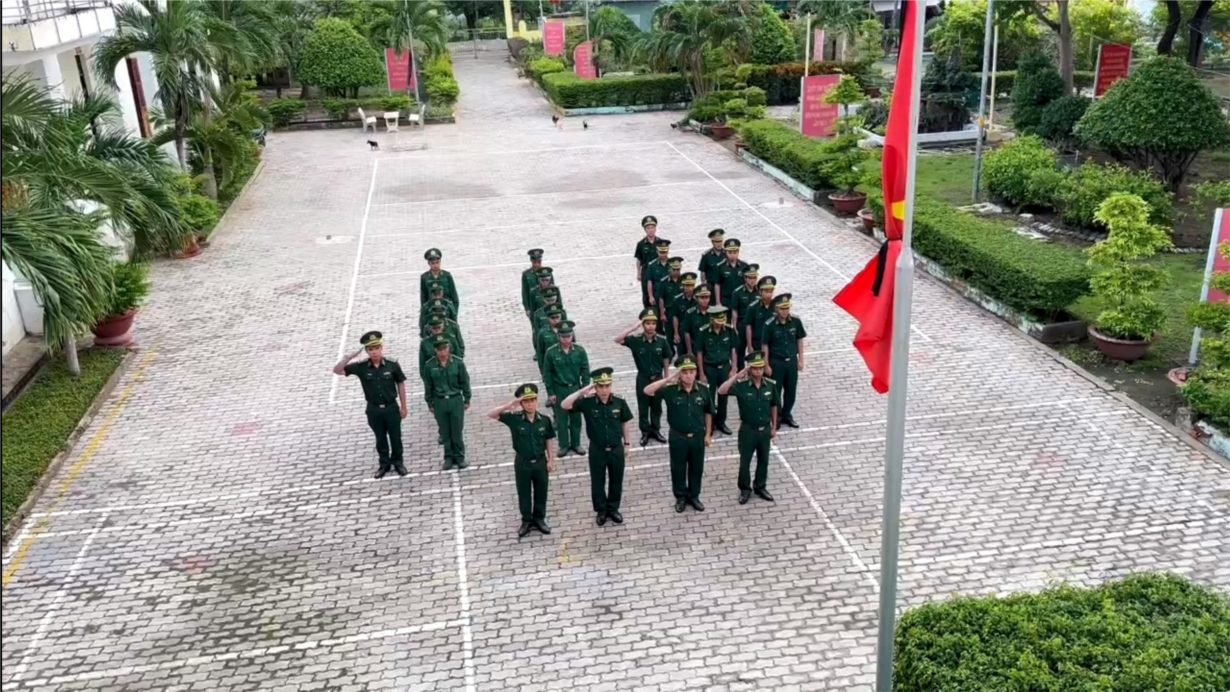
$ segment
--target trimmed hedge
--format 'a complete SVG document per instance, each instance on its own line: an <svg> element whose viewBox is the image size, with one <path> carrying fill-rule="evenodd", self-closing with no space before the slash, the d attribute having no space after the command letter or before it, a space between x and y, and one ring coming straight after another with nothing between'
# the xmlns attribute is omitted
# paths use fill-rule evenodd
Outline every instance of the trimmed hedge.
<svg viewBox="0 0 1230 692"><path fill-rule="evenodd" d="M566 71L567 67L563 61L552 57L544 57L535 59L527 63L525 70L527 76L537 83L542 84L542 79L545 75L555 73Z"/></svg>
<svg viewBox="0 0 1230 692"><path fill-rule="evenodd" d="M1006 95L1011 93L1015 85L1017 70L995 72L995 91L999 94ZM1095 80L1095 73L1091 71L1074 71L1074 85L1077 89L1092 88ZM973 73L980 83L981 73ZM988 90L991 84L988 80Z"/></svg>
<svg viewBox="0 0 1230 692"><path fill-rule="evenodd" d="M797 181L814 190L832 189L836 186L823 174L827 164L847 148L845 138L838 137L821 140L805 137L795 129L778 121L768 120L754 120L744 124L738 131L746 149L752 154L784 172Z"/></svg>
<svg viewBox="0 0 1230 692"><path fill-rule="evenodd" d="M685 78L677 74L650 74L585 80L570 72L547 73L541 78L542 86L554 104L563 108L581 108L671 104L690 101L689 88Z"/></svg>
<svg viewBox="0 0 1230 692"><path fill-rule="evenodd" d="M1225 596L1171 574L1140 574L1092 588L1061 586L1041 593L982 598L960 597L911 609L904 614L896 630L895 687L901 692L1095 692L1223 692L1230 689L1230 603Z"/></svg>
<svg viewBox="0 0 1230 692"><path fill-rule="evenodd" d="M797 104L800 96L801 80L804 74L804 63L800 61L775 65L745 64L734 69L733 74L728 73L719 76L719 80L722 84L736 87L740 85L759 87L766 92L767 105L790 105ZM854 77L864 89L868 88L866 66L856 62L828 61L816 61L811 63L809 74L813 75L830 74L848 74Z"/></svg>
<svg viewBox="0 0 1230 692"><path fill-rule="evenodd" d="M389 111L409 111L415 108L415 102L408 94L397 92L383 95L351 99L337 99L331 98L310 102L299 99L287 98L276 99L268 104L267 108L270 113L274 126L279 128L303 121L310 104L318 104L331 120L357 120L357 108L363 108L368 116L377 115Z"/></svg>
<svg viewBox="0 0 1230 692"><path fill-rule="evenodd" d="M1063 312L1079 298L1089 293L1090 273L1080 252L1067 246L1043 243L1020 236L1005 225L962 212L944 203L919 196L915 206L913 245L917 252L941 265L952 278L963 281L1016 310L1043 321L1048 321ZM883 220L883 199L877 194L871 194L868 203L879 220Z"/></svg>

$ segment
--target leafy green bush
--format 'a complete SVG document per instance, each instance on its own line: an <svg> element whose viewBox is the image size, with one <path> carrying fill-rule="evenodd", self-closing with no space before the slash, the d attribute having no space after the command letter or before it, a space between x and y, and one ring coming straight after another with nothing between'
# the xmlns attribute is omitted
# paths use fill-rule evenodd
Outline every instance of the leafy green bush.
<svg viewBox="0 0 1230 692"><path fill-rule="evenodd" d="M579 108L667 104L686 102L690 99L687 81L684 76L677 74L652 74L584 80L571 72L550 73L543 77L543 87L553 103L564 108Z"/></svg>
<svg viewBox="0 0 1230 692"><path fill-rule="evenodd" d="M994 89L997 94L1011 94L1014 88L1018 72L1014 70L1003 70L995 72L995 84ZM1087 89L1093 86L1095 79L1095 73L1091 71L1079 71L1074 71L1074 86L1078 89ZM980 79L980 73L971 74L976 79ZM990 82L987 87L990 88Z"/></svg>
<svg viewBox="0 0 1230 692"><path fill-rule="evenodd" d="M335 120L347 120L353 101L345 99L323 99L321 104L329 118Z"/></svg>
<svg viewBox="0 0 1230 692"><path fill-rule="evenodd" d="M306 101L299 99L282 98L273 101L266 107L272 118L274 126L279 128L288 126L291 122L302 117L308 107Z"/></svg>
<svg viewBox="0 0 1230 692"><path fill-rule="evenodd" d="M1022 62L1012 93L1012 123L1018 131L1031 134L1036 133L1035 129L1040 125L1046 106L1053 101L1062 97L1064 88L1063 80L1059 72L1046 57L1032 56Z"/></svg>
<svg viewBox="0 0 1230 692"><path fill-rule="evenodd" d="M1200 344L1200 365L1188 378L1182 389L1192 411L1223 431L1230 431L1230 304L1223 302L1202 302L1189 307L1187 316L1190 325L1203 329ZM1211 281L1212 287L1230 295L1230 272L1222 271L1214 274ZM1217 250L1223 258L1230 259L1230 243L1222 242Z"/></svg>
<svg viewBox="0 0 1230 692"><path fill-rule="evenodd" d="M1054 189L1044 185L1055 180L1054 174L1059 170L1055 155L1036 137L1027 136L1017 138L986 154L983 169L983 184L992 196L1014 206L1025 208L1048 209L1054 207Z"/></svg>
<svg viewBox="0 0 1230 692"><path fill-rule="evenodd" d="M890 107L890 103L886 100L869 100L862 101L858 111L858 115L863 118L865 128L876 132L877 128L886 127L888 119Z"/></svg>
<svg viewBox="0 0 1230 692"><path fill-rule="evenodd" d="M841 137L819 140L803 136L798 130L777 121L767 120L755 120L743 124L739 130L742 141L749 152L785 173L797 181L814 190L832 189L835 185L826 174L826 166L831 166L830 162L848 148L851 137Z"/></svg>
<svg viewBox="0 0 1230 692"><path fill-rule="evenodd" d="M387 95L375 98L375 105L382 111L407 111L412 110L415 104L414 99L407 94L403 93L391 93Z"/></svg>
<svg viewBox="0 0 1230 692"><path fill-rule="evenodd" d="M1038 594L1020 594L1003 597L960 597L911 609L902 616L896 633L895 688L901 692L1163 692L1222 692L1230 687L1230 605L1225 596L1171 574L1140 574L1089 589L1063 585Z"/></svg>
<svg viewBox="0 0 1230 692"><path fill-rule="evenodd" d="M115 262L112 267L112 291L106 314L110 316L118 316L140 306L148 296L151 287L148 276L148 268L144 263L130 262Z"/></svg>
<svg viewBox="0 0 1230 692"><path fill-rule="evenodd" d="M750 62L762 64L775 64L789 61L794 58L796 46L790 27L780 18L772 6L767 3L759 3L759 17L752 35Z"/></svg>
<svg viewBox="0 0 1230 692"><path fill-rule="evenodd" d="M749 107L767 106L767 98L765 90L759 87L751 86L742 91Z"/></svg>
<svg viewBox="0 0 1230 692"><path fill-rule="evenodd" d="M536 82L541 84L542 77L548 74L565 71L567 69L563 61L553 58L545 57L536 59L528 63L526 67L526 72L527 76Z"/></svg>
<svg viewBox="0 0 1230 692"><path fill-rule="evenodd" d="M428 104L425 111L425 116L428 120L449 118L454 116L453 104Z"/></svg>
<svg viewBox="0 0 1230 692"><path fill-rule="evenodd" d="M356 90L360 87L378 85L385 81L385 69L383 60L372 44L349 23L339 18L324 18L317 21L312 31L308 35L296 67L296 75L303 83L319 87L331 94L344 95L346 91Z"/></svg>
<svg viewBox="0 0 1230 692"><path fill-rule="evenodd" d="M1169 232L1148 222L1149 207L1140 196L1116 192L1100 204L1095 214L1096 219L1109 229L1109 236L1088 249L1089 266L1095 272L1091 283L1094 294L1102 299L1105 308L1096 318L1097 330L1108 337L1131 340L1149 340L1166 321L1166 313L1153 297L1153 293L1168 283L1168 276L1164 270L1143 261L1172 245Z"/></svg>
<svg viewBox="0 0 1230 692"><path fill-rule="evenodd" d="M800 96L801 79L804 75L804 62L792 62L780 64L743 64L734 69L732 84L743 87L758 87L766 92L766 105L788 105L797 104ZM824 61L816 61L811 63L809 71L810 75L831 74L847 74L853 76L865 89L867 85L867 66L856 62Z"/></svg>
<svg viewBox="0 0 1230 692"><path fill-rule="evenodd" d="M459 97L460 91L458 82L453 77L440 77L426 81L426 93L429 100L434 103L452 104L456 102Z"/></svg>
<svg viewBox="0 0 1230 692"><path fill-rule="evenodd" d="M1172 196L1167 192L1162 184L1146 172L1132 170L1117 164L1100 165L1091 161L1084 164L1071 172L1062 186L1056 188L1056 201L1064 223L1080 228L1092 230L1107 230L1096 219L1097 207L1113 193L1121 192L1139 195L1149 206L1149 222L1159 225L1166 225L1171 222L1173 214Z"/></svg>
<svg viewBox="0 0 1230 692"><path fill-rule="evenodd" d="M203 195L191 194L177 199L187 226L199 234L206 235L212 230L219 220L219 208L218 203Z"/></svg>
<svg viewBox="0 0 1230 692"><path fill-rule="evenodd" d="M1053 146L1068 149L1076 148L1077 140L1074 134L1074 128L1086 111L1090 104L1090 99L1080 96L1068 96L1057 99L1044 107L1040 121L1035 130L1037 134Z"/></svg>

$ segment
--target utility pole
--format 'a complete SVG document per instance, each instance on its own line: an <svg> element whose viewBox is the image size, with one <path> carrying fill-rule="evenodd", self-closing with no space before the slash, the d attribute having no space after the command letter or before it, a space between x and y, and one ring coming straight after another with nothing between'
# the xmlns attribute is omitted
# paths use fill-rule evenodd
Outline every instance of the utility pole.
<svg viewBox="0 0 1230 692"><path fill-rule="evenodd" d="M987 5L984 34L984 47L979 108L978 113L978 131L972 193L972 201L977 204L980 194L980 182L984 142L987 130L986 110L987 104L988 82L990 76L992 55L992 49L995 42L995 32L993 19L994 5L994 0L988 0Z"/></svg>

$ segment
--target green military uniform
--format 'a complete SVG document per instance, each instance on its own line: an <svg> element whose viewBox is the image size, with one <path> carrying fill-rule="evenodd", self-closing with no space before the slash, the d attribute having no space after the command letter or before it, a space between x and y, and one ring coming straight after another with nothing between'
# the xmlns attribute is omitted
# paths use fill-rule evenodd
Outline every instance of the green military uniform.
<svg viewBox="0 0 1230 692"><path fill-rule="evenodd" d="M611 393L604 403L597 394L581 397L573 404L573 411L579 412L584 417L586 430L590 445L588 458L591 482L591 500L600 525L604 524L607 517L613 514L617 522L623 521L619 513L625 467L624 423L633 419L626 400ZM595 385L612 385L613 368L602 368L590 373ZM609 477L609 491L607 483Z"/></svg>
<svg viewBox="0 0 1230 692"><path fill-rule="evenodd" d="M732 364L732 351L737 348L737 338L733 329L726 325L727 309L721 306L715 306L709 309L710 324L701 328L699 334L699 345L696 353L703 368L702 370L711 392L716 397L715 414L713 420L713 429L717 430L725 427L728 408L728 396L717 395L717 387L730 376Z"/></svg>
<svg viewBox="0 0 1230 692"><path fill-rule="evenodd" d="M453 320L444 318L443 325L443 334L452 341L457 349L449 351L454 355L464 358L466 347L459 324ZM430 338L433 334L430 323L423 327L421 334L422 338L426 339Z"/></svg>
<svg viewBox="0 0 1230 692"><path fill-rule="evenodd" d="M669 330L663 330L670 335L668 339L675 351L681 353L686 352L687 346L682 336L685 330L685 321L687 310L696 304L696 300L694 292L697 277L695 273L689 272L682 275L680 291L668 305L666 319L669 325Z"/></svg>
<svg viewBox="0 0 1230 692"><path fill-rule="evenodd" d="M444 347L448 346L448 339L442 334L433 336L432 343L438 354L424 366L423 377L425 399L438 424L439 438L444 449L444 470L454 466L461 469L468 467L465 457L464 428L465 409L469 405L472 395L468 371L464 362L460 357L450 355L446 364L442 364L439 357Z"/></svg>
<svg viewBox="0 0 1230 692"><path fill-rule="evenodd" d="M671 272L669 259L670 241L660 238L656 242L656 247L658 254L658 259L650 263L644 268L644 272L648 286L647 291L653 295L649 307L656 307L658 295L657 291L660 284Z"/></svg>
<svg viewBox="0 0 1230 692"><path fill-rule="evenodd" d="M784 321L779 314L775 314L762 328L762 347L767 350L773 377L780 385L782 392L782 398L779 421L788 425L793 425L792 411L796 400L799 375L798 364L798 340L805 338L807 333L800 319L790 314ZM790 307L792 294L784 293L775 297L773 302L775 310Z"/></svg>
<svg viewBox="0 0 1230 692"><path fill-rule="evenodd" d="M733 264L729 261L729 257L717 267L717 277L720 288L720 304L732 309L734 290L744 283L744 274L749 264L737 258ZM726 240L724 246L728 254L732 252L738 252L741 246L740 241L732 238Z"/></svg>
<svg viewBox="0 0 1230 692"><path fill-rule="evenodd" d="M637 371L636 390L639 429L643 436L648 435L657 437L661 435L661 400L658 396L650 397L644 393L645 387L661 378L665 367L675 352L669 342L662 334L656 333L651 341L642 333L627 337L622 344L632 352ZM647 320L656 321L656 316L650 308L641 312L642 324Z"/></svg>
<svg viewBox="0 0 1230 692"><path fill-rule="evenodd" d="M660 323L661 332L669 341L673 341L673 325L667 317L671 305L674 301L683 291L683 280L678 271L682 265L683 259L679 257L672 257L669 261L671 272L659 282L655 289L655 296L657 300L656 312L662 321Z"/></svg>
<svg viewBox="0 0 1230 692"><path fill-rule="evenodd" d="M743 322L747 315L747 309L758 300L757 278L759 268L759 264L749 264L748 269L744 271L745 282L734 291L732 304L730 308L733 314L731 324L736 332L736 339L738 344L736 366L737 370L742 370L745 364L745 357L750 343L745 338L746 331L743 327Z"/></svg>
<svg viewBox="0 0 1230 692"><path fill-rule="evenodd" d="M537 287L539 283L537 271L540 267L542 258L544 253L542 249L536 248L528 251L532 266L523 271L521 277L521 296L523 309L527 315L527 319L531 318L534 308L530 298L532 290Z"/></svg>
<svg viewBox="0 0 1230 692"><path fill-rule="evenodd" d="M556 398L553 407L557 424L557 431L561 457L566 456L570 450L579 454L584 454L581 442L582 419L580 413L564 411L562 407L563 399L590 383L590 370L587 352L579 345L572 342L566 351L562 339L573 336L573 322L560 322L558 333L562 341L544 353L543 379L547 395Z"/></svg>
<svg viewBox="0 0 1230 692"><path fill-rule="evenodd" d="M510 429L515 456L514 469L519 508L523 524L545 524L548 491L547 448L550 440L555 438L555 430L550 418L540 412L536 412L532 419L525 411L506 412L500 414L498 420ZM537 387L531 383L517 388L516 396L523 400L537 397Z"/></svg>
<svg viewBox="0 0 1230 692"><path fill-rule="evenodd" d="M420 329L426 326L431 315L438 309L442 309L445 316L450 320L457 321L458 312L456 307L451 301L446 298L431 298L421 306L419 322Z"/></svg>
<svg viewBox="0 0 1230 692"><path fill-rule="evenodd" d="M527 297L529 308L531 315L546 304L542 293L544 289L554 285L553 270L549 267L540 267L537 271L537 280L534 285L529 289Z"/></svg>
<svg viewBox="0 0 1230 692"><path fill-rule="evenodd" d="M434 316L428 326L429 330L436 326L441 328L439 332L431 331L421 339L419 354L419 374L422 379L426 364L435 357L435 349L432 337L439 333L449 340L450 353L454 354L459 357L464 358L464 342L458 342L459 333L453 334L444 329L445 321L439 316Z"/></svg>
<svg viewBox="0 0 1230 692"><path fill-rule="evenodd" d="M777 383L768 377L762 377L760 384L756 384L752 376L734 382L728 393L738 401L740 421L738 440L740 459L738 486L743 493L739 502L746 502L747 492L766 493L767 479L773 429L773 415L779 404L779 393ZM748 363L753 367L763 367L765 360L763 354L752 354ZM757 460L754 484L751 478L750 465L753 454Z"/></svg>
<svg viewBox="0 0 1230 692"><path fill-rule="evenodd" d="M536 356L540 351L538 338L542 330L548 326L549 322L547 311L552 306L563 309L558 287L551 286L541 290L544 302L533 313L532 324L532 344ZM539 357L540 369L542 364Z"/></svg>
<svg viewBox="0 0 1230 692"><path fill-rule="evenodd" d="M535 356L541 376L545 368L545 352L559 343L558 330L558 321L553 327L550 322L551 316L558 315L561 321L566 318L565 313L556 306L549 306L546 311L548 320L547 325L541 329L537 336L536 345L537 350Z"/></svg>
<svg viewBox="0 0 1230 692"><path fill-rule="evenodd" d="M444 297L448 298L459 310L460 302L455 282L448 271L442 270L436 275L430 269L420 276L420 304L427 302L431 294L429 288L432 282L439 282L444 290ZM423 255L428 262L436 261L442 259L442 254L437 248L431 248Z"/></svg>
<svg viewBox="0 0 1230 692"><path fill-rule="evenodd" d="M684 315L682 328L683 334L683 350L693 355L697 353L699 345L700 328L708 324L707 310L713 305L711 299L706 297L711 295L709 286L702 286L696 290L695 294L697 298L696 304L690 307Z"/></svg>
<svg viewBox="0 0 1230 692"><path fill-rule="evenodd" d="M683 511L683 503L695 503L699 501L704 472L705 440L707 429L707 417L713 415L713 401L707 386L696 380L691 390L685 389L681 382L669 383L657 391L666 405L670 432L669 450L673 494L676 500L676 511ZM685 354L676 363L680 371L697 368L695 358Z"/></svg>
<svg viewBox="0 0 1230 692"><path fill-rule="evenodd" d="M713 285L718 281L717 268L726 258L722 246L724 239L724 230L719 228L710 232L708 236L714 244L713 248L703 253L698 265L698 272L703 282Z"/></svg>
<svg viewBox="0 0 1230 692"><path fill-rule="evenodd" d="M776 279L772 276L767 276L758 280L759 298L746 308L747 316L740 319L739 327L744 339L748 339L750 329L750 351L760 351L762 347L763 326L769 319L773 317L774 309L772 305L772 293L776 286ZM770 297L765 299L766 294Z"/></svg>
<svg viewBox="0 0 1230 692"><path fill-rule="evenodd" d="M366 402L366 415L368 424L375 435L379 462L377 477L381 477L392 467L396 467L400 475L405 475L398 386L407 380L398 361L385 357L378 366L368 360L349 363L344 368L345 375L359 377ZM382 333L373 331L364 334L360 341L366 348L382 345Z"/></svg>
<svg viewBox="0 0 1230 692"><path fill-rule="evenodd" d="M649 265L657 259L656 238L649 236L647 231L646 234L637 244L634 251L634 258L638 261L640 283L643 307L652 307L649 299L647 270ZM651 215L643 217L641 224L643 229L653 226L656 234L657 218Z"/></svg>

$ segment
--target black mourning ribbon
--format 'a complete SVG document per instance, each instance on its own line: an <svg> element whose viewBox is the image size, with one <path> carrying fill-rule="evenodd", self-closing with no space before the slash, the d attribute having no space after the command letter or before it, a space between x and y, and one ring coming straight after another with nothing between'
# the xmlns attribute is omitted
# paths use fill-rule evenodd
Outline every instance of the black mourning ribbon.
<svg viewBox="0 0 1230 692"><path fill-rule="evenodd" d="M891 241L886 240L880 247L877 253L876 262L876 270L875 277L872 288L873 295L877 297L879 296L887 262L888 246Z"/></svg>

